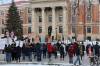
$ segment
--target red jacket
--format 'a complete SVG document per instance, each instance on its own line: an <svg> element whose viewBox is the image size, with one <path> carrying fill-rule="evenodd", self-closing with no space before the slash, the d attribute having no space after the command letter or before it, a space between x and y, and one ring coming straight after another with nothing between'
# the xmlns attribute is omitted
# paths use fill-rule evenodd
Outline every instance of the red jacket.
<svg viewBox="0 0 100 66"><path fill-rule="evenodd" d="M74 55L76 52L77 47L78 49L78 44L75 42L73 45L74 51Z"/></svg>
<svg viewBox="0 0 100 66"><path fill-rule="evenodd" d="M70 46L68 50L69 57L73 57L74 53L74 47L72 46Z"/></svg>
<svg viewBox="0 0 100 66"><path fill-rule="evenodd" d="M48 52L52 53L53 49L53 45L52 47L51 43L47 43L47 46Z"/></svg>

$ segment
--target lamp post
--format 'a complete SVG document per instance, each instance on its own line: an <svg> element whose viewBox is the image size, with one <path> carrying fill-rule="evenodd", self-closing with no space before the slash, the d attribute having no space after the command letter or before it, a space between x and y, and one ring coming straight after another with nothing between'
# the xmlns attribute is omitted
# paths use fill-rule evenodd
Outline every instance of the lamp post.
<svg viewBox="0 0 100 66"><path fill-rule="evenodd" d="M55 28L56 30L56 41L57 39L57 27Z"/></svg>

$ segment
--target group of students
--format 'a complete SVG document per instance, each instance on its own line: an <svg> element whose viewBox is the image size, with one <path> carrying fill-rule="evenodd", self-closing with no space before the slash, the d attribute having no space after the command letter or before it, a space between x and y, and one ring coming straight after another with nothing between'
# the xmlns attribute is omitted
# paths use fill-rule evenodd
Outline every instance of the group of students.
<svg viewBox="0 0 100 66"><path fill-rule="evenodd" d="M21 60L25 61L26 60L26 56L30 62L31 61L32 61L33 58L37 60L37 61L41 61L43 57L43 59L44 59L48 58L51 62L51 58L53 54L54 55L55 59L58 58L58 53L59 51L61 56L60 57L63 61L64 59L66 49L64 48L66 48L65 44L61 44L59 43L52 45L52 43L48 42L50 43L24 43L22 47L18 46L16 46L16 43L10 44L12 45L8 44L10 45L5 45L3 52L4 52L5 56L5 60L8 62L15 61L20 62Z"/></svg>
<svg viewBox="0 0 100 66"><path fill-rule="evenodd" d="M99 46L97 41L96 44L96 45L91 44L87 44L87 46L86 46L82 43L77 42L76 44L76 42L73 44L74 43L70 44L70 45L68 49L69 59L69 63L71 63L75 65L76 65L77 62L79 62L79 65L82 65L82 61L85 54L85 50L86 52L86 53L90 60L90 65L92 60L93 62L93 59L96 55L99 61L100 51L100 46ZM76 57L76 59L73 63L73 57Z"/></svg>
<svg viewBox="0 0 100 66"><path fill-rule="evenodd" d="M76 65L76 64L79 60L79 65L83 64L81 62L81 61L85 53L83 52L86 51L86 52L89 57L93 56L93 54L98 55L96 56L100 56L100 45L99 47L98 42L96 45L92 45L88 44L85 48L85 45L83 43L75 42L74 42L70 44L66 44L62 42L58 42L55 44L53 44L50 42L46 43L24 43L22 47L18 46L16 46L16 43L14 43L10 45L5 45L4 51L5 55L5 60L8 62L14 61L14 60L18 62L22 61L21 60L25 61L27 56L29 60L30 61L34 60L33 59L38 61L42 61L42 59L44 59L48 58L50 62L52 60L52 56L54 56L56 60L58 58L58 54L60 54L60 60L64 61L62 60L64 60L66 55L68 55L69 59L69 63L71 63L75 65ZM73 63L73 57L77 56L75 57L77 57L75 61ZM23 59L20 59L21 58Z"/></svg>

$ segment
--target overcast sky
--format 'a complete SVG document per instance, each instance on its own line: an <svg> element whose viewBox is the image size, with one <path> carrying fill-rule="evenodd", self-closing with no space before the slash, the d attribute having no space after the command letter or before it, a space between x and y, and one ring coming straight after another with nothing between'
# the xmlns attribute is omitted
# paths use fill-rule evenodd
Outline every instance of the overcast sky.
<svg viewBox="0 0 100 66"><path fill-rule="evenodd" d="M0 4L10 3L12 0L0 0ZM26 0L14 0L17 1L28 1Z"/></svg>

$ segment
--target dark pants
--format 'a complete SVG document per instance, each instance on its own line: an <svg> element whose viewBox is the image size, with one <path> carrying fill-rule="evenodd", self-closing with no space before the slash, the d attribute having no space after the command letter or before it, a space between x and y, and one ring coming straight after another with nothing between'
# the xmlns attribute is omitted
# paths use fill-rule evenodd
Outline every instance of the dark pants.
<svg viewBox="0 0 100 66"><path fill-rule="evenodd" d="M41 53L37 53L37 61L41 61Z"/></svg>
<svg viewBox="0 0 100 66"><path fill-rule="evenodd" d="M69 57L69 63L73 64L73 57Z"/></svg>
<svg viewBox="0 0 100 66"><path fill-rule="evenodd" d="M21 54L19 53L17 53L17 58L16 59L19 63L20 61Z"/></svg>
<svg viewBox="0 0 100 66"><path fill-rule="evenodd" d="M25 53L22 53L22 60L26 61L25 60Z"/></svg>
<svg viewBox="0 0 100 66"><path fill-rule="evenodd" d="M57 52L54 52L55 60L57 57Z"/></svg>
<svg viewBox="0 0 100 66"><path fill-rule="evenodd" d="M46 51L43 51L43 58L46 58Z"/></svg>
<svg viewBox="0 0 100 66"><path fill-rule="evenodd" d="M48 52L48 57L51 62L51 59L52 53L50 52Z"/></svg>
<svg viewBox="0 0 100 66"><path fill-rule="evenodd" d="M60 54L60 58L64 60L64 52L63 52L61 53Z"/></svg>
<svg viewBox="0 0 100 66"><path fill-rule="evenodd" d="M16 53L12 53L12 61L17 60L17 54Z"/></svg>
<svg viewBox="0 0 100 66"><path fill-rule="evenodd" d="M29 61L32 61L32 52L29 52L29 57L28 55Z"/></svg>

